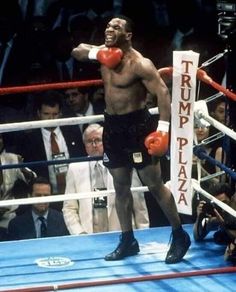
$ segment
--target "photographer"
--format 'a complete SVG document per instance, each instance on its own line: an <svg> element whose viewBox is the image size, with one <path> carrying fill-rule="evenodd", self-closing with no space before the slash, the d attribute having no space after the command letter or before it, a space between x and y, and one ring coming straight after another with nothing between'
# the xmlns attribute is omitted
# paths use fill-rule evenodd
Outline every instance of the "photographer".
<svg viewBox="0 0 236 292"><path fill-rule="evenodd" d="M236 218L233 216L225 212L225 213L223 217L224 224L229 240L225 251L224 258L226 261L230 261L235 264L236 262ZM229 204L232 209L236 210L236 204L235 195L234 195Z"/></svg>
<svg viewBox="0 0 236 292"><path fill-rule="evenodd" d="M208 201L200 200L197 209L197 216L196 220L194 224L193 231L194 238L196 241L200 241L204 239L209 232L214 231L213 237L215 243L220 244L229 244L230 240L229 236L226 230L227 228L224 221L225 213L226 213L215 205ZM209 188L209 193L219 200L227 204L227 205L231 205L232 190L228 184L224 183L216 183Z"/></svg>

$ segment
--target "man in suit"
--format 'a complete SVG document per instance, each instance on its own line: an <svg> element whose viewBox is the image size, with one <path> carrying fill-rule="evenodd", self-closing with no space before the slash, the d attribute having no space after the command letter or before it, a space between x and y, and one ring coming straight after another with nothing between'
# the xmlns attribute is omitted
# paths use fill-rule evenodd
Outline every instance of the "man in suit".
<svg viewBox="0 0 236 292"><path fill-rule="evenodd" d="M77 126L62 126L60 127L36 129L25 133L20 144L18 152L24 158L24 162L42 161L51 160L65 159L84 156L86 153L84 147L80 130ZM37 115L40 120L44 120L57 119L61 117L61 94L56 91L52 90L40 93L37 106ZM66 175L67 165L59 165L61 164L47 166L46 164L33 166L30 168L39 176L47 177L52 185L52 194L64 193L65 187L65 180L59 183L58 178ZM52 134L54 137L58 147L58 153L53 153L51 142ZM61 202L58 204L53 204L56 208L61 210L62 206Z"/></svg>
<svg viewBox="0 0 236 292"><path fill-rule="evenodd" d="M65 90L65 102L68 109L65 106L65 110L64 115L67 116L73 117L74 116L81 117L86 116L90 116L96 114L103 114L104 110L104 107L101 107L97 102L93 102L92 98L93 92L90 88L69 88ZM82 124L78 125L82 133L88 125L89 124Z"/></svg>
<svg viewBox="0 0 236 292"><path fill-rule="evenodd" d="M108 195L107 197L103 197L64 201L63 212L65 221L70 234L76 235L86 233L103 232L115 230L120 230L120 226L115 207L115 195ZM98 189L114 189L112 177L109 173L107 169L103 166L102 161L91 161L87 162L75 163L70 164L67 174L66 183L66 193L76 193L94 191ZM103 127L98 124L90 124L85 130L83 134L83 139L88 156L103 156L103 146L102 139ZM149 227L149 219L145 199L143 193L133 193L134 206L133 209L133 222L134 228L145 228ZM132 186L136 187L142 185L135 171L132 178ZM99 168L100 174L102 174L102 181L97 180L95 167Z"/></svg>
<svg viewBox="0 0 236 292"><path fill-rule="evenodd" d="M9 222L8 231L8 236L9 240L16 240L36 238L43 237L64 236L69 234L64 221L62 213L56 210L49 208L49 203L40 203L36 204L33 204L31 209L27 211L21 215L17 216ZM36 177L32 183L31 190L31 197L38 197L49 196L52 194L52 190L51 186L49 182L46 178L40 177Z"/></svg>

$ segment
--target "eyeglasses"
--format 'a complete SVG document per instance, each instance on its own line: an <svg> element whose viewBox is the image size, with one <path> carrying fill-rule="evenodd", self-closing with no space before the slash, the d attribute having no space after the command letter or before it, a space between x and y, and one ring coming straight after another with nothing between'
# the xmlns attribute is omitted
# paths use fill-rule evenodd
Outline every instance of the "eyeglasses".
<svg viewBox="0 0 236 292"><path fill-rule="evenodd" d="M94 138L96 139L90 139L85 141L86 144L90 146L94 144L97 145L102 144L102 139L98 138Z"/></svg>

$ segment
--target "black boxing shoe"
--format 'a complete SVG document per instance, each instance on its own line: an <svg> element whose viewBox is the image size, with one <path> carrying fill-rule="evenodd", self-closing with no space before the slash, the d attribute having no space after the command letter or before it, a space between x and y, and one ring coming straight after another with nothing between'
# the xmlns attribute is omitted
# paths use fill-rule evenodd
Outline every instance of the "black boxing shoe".
<svg viewBox="0 0 236 292"><path fill-rule="evenodd" d="M112 252L107 255L106 255L104 259L107 261L112 261L121 260L126 257L136 255L140 251L138 242L135 238L133 241L129 242L124 242L120 241L120 242L116 249Z"/></svg>
<svg viewBox="0 0 236 292"><path fill-rule="evenodd" d="M180 262L186 253L189 248L191 244L190 238L187 232L183 230L181 233L174 237L172 234L172 239L170 247L167 253L167 255L165 261L166 264L172 264Z"/></svg>

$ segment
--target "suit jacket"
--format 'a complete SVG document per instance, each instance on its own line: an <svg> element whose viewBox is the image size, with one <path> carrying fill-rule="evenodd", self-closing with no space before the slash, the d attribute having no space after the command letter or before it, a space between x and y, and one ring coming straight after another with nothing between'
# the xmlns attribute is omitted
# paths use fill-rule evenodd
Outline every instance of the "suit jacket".
<svg viewBox="0 0 236 292"><path fill-rule="evenodd" d="M70 233L74 235L84 233L93 233L93 203L91 198L86 199L64 201L63 211L65 222ZM77 193L93 191L92 186L89 162L83 162L79 163L74 163L70 164L67 174L66 185L66 193ZM149 220L147 208L143 192L137 194L133 194L134 204L133 215L134 227L141 228L149 227ZM108 195L107 200L108 204L108 227L109 231L116 230L120 230L120 226L115 207L115 195ZM114 189L113 180L109 172L107 172L106 185L108 189ZM136 172L134 172L132 186L140 186L141 184Z"/></svg>
<svg viewBox="0 0 236 292"><path fill-rule="evenodd" d="M17 151L24 159L24 162L47 161L47 158L43 140L42 134L40 129L36 129L30 132L29 132L24 135ZM62 126L60 128L64 137L65 141L67 145L70 158L85 156L86 154L80 131L77 126ZM45 177L49 179L48 167L45 163L45 165L33 166L30 167L37 175Z"/></svg>
<svg viewBox="0 0 236 292"><path fill-rule="evenodd" d="M3 178L3 182L1 186L0 197L1 200L13 199L12 196L11 190L13 187L17 179L25 181L24 175L23 174L19 168L14 168L12 169L3 169L2 172ZM14 216L15 218L15 210L19 207L17 206L8 206L7 208L8 210L3 214L2 215L0 219L0 227L7 228L9 222ZM16 154L4 152L0 154L0 160L2 165L16 164L19 163L18 157Z"/></svg>
<svg viewBox="0 0 236 292"><path fill-rule="evenodd" d="M29 239L36 238L36 232L31 209L29 210L24 213L24 214L17 216L14 218L9 222L8 231L8 236L9 240L14 240ZM61 236L67 235L69 234L64 221L63 214L60 212L56 210L52 209L49 208L49 210L47 220L47 233L48 237Z"/></svg>

